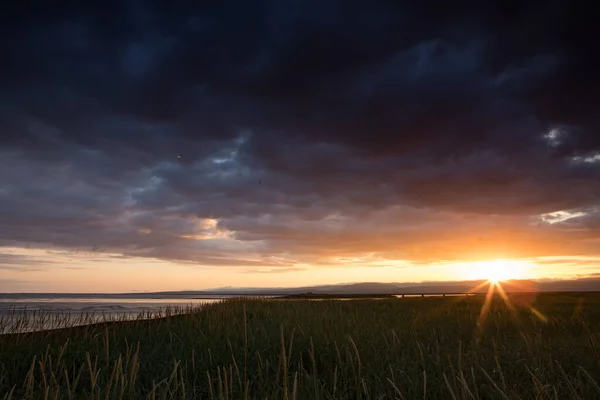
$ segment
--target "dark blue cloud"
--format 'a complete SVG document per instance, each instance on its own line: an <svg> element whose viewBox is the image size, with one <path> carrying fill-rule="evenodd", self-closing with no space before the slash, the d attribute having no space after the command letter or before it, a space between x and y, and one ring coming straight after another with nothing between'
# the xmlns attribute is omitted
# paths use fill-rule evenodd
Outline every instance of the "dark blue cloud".
<svg viewBox="0 0 600 400"><path fill-rule="evenodd" d="M583 7L562 1L517 4L409 2L309 1L265 1L192 2L168 7L159 2L60 3L35 8L23 2L8 6L2 17L0 47L4 61L0 67L0 244L86 248L217 264L280 265L269 257L315 257L336 247L340 252L399 247L394 256L418 260L428 252L414 250L416 238L447 250L453 228L473 229L489 217L493 233L513 229L533 244L521 253L575 234L542 225L532 229L529 220L547 212L596 208L600 194L600 163L593 157L600 151L598 58L593 50L596 25ZM430 226L408 217L425 210L438 222ZM596 224L587 223L581 240L597 235ZM410 224L412 228L396 228L392 215ZM388 233L388 239L372 239L374 230ZM218 220L218 227L201 227L211 219ZM331 216L344 217L333 229ZM580 252L589 253L589 246L582 242ZM443 251L449 257L458 256L453 249ZM397 206L413 211L396 214ZM191 239L211 235L211 241Z"/></svg>

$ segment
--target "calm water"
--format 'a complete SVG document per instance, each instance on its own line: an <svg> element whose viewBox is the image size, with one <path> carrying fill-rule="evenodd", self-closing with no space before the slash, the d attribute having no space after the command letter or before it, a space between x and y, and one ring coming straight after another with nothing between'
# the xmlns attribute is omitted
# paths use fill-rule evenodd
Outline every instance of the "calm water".
<svg viewBox="0 0 600 400"><path fill-rule="evenodd" d="M137 313L162 309L166 307L185 307L199 305L219 301L221 298L205 299L159 298L155 299L149 298L35 298L24 298L22 299L0 299L0 314L5 314L13 310L30 312L39 311L47 312L96 313Z"/></svg>
<svg viewBox="0 0 600 400"><path fill-rule="evenodd" d="M427 297L459 297L472 296L476 295L474 293L456 294L452 293L454 294L444 294L446 295L438 294L423 294L425 295L417 294L396 295L395 296L396 298L400 298Z"/></svg>
<svg viewBox="0 0 600 400"><path fill-rule="evenodd" d="M0 334L12 332L21 332L60 328L62 327L80 325L107 320L130 320L140 318L150 318L162 315L168 310L172 313L181 313L193 307L199 307L205 304L221 301L224 297L219 297L200 299L176 297L178 296L155 298L144 297L112 298L108 296L78 297L64 297L56 296L42 297L38 296L28 297L14 297L8 298L0 298Z"/></svg>

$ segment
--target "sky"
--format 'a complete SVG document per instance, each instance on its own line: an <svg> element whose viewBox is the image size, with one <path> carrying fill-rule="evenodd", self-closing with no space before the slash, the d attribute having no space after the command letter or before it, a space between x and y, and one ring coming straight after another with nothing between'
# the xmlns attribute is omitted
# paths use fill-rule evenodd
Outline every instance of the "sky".
<svg viewBox="0 0 600 400"><path fill-rule="evenodd" d="M135 1L55 2L34 7L28 1L7 5L0 18L0 241L0 292L113 292L196 289L227 286L288 286L369 281L411 282L486 278L492 269L505 278L566 278L596 276L600 271L600 61L596 47L600 29L592 12L575 1L475 2L232 0L172 3Z"/></svg>

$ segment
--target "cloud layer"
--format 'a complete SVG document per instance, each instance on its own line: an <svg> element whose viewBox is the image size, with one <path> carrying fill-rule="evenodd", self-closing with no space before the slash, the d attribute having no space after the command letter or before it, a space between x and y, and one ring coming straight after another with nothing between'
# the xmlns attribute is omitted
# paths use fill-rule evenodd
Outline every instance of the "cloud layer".
<svg viewBox="0 0 600 400"><path fill-rule="evenodd" d="M204 2L176 9L134 0L115 5L62 3L47 9L13 5L2 24L0 86L0 246L52 248L113 253L217 266L278 267L342 263L345 258L409 261L415 263L495 256L514 257L599 255L600 137L598 56L594 49L597 26L590 15L565 2L528 2L510 9L477 3L415 5L374 1L329 2L234 1ZM4 269L19 264L12 258Z"/></svg>

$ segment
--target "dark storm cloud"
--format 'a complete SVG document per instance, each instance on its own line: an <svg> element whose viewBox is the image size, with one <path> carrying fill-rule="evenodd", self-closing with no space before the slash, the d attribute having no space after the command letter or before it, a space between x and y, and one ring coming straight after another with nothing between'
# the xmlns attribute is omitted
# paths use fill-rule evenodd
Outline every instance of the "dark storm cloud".
<svg viewBox="0 0 600 400"><path fill-rule="evenodd" d="M498 252L496 240L519 239L512 252L520 255L541 254L550 246L555 253L592 254L599 227L590 214L577 230L565 221L551 226L540 221L538 215L563 210L590 210L598 205L600 193L600 162L593 157L600 151L598 56L593 50L596 26L584 9L567 2L535 2L509 7L480 3L404 5L398 2L203 2L180 7L131 1L107 4L61 4L33 9L14 4L3 17L0 47L4 61L0 67L0 244L95 250L215 265L288 266L298 263L327 262L327 257L379 252L389 258L423 261L432 258L461 258L471 245Z"/></svg>

